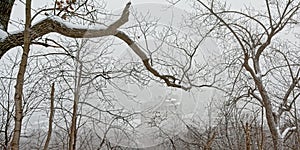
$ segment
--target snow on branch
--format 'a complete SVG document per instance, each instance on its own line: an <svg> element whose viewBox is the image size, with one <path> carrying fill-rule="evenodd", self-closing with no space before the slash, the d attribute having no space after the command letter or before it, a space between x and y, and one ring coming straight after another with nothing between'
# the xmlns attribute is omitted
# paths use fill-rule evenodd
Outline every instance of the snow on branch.
<svg viewBox="0 0 300 150"><path fill-rule="evenodd" d="M293 131L297 129L296 127L289 127L285 129L280 135L280 136L282 139L286 137L286 136L289 131Z"/></svg>
<svg viewBox="0 0 300 150"><path fill-rule="evenodd" d="M7 38L8 35L5 31L1 29L1 24L0 27L0 42L4 40L6 38Z"/></svg>
<svg viewBox="0 0 300 150"><path fill-rule="evenodd" d="M45 35L49 33L58 33L67 37L76 38L90 38L108 36L116 36L127 44L142 61L144 65L149 72L155 76L159 78L170 87L180 88L188 91L192 87L185 87L180 84L175 83L180 80L171 75L162 75L150 65L149 60L147 56L137 44L127 35L123 32L119 31L117 29L127 22L129 17L129 10L131 3L129 2L125 7L120 18L113 23L107 27L102 27L96 26L88 28L80 25L76 25L66 21L61 18L57 16L50 16L36 23L31 27L31 31L30 35L32 40L34 40ZM17 46L22 46L24 42L24 31L22 31L6 36L1 36L5 39L0 40L0 60L4 54L11 49Z"/></svg>
<svg viewBox="0 0 300 150"><path fill-rule="evenodd" d="M280 129L278 125L276 128L278 134L281 139L284 139L288 133L288 132L293 131L297 129L296 127L288 127L281 133L280 134Z"/></svg>
<svg viewBox="0 0 300 150"><path fill-rule="evenodd" d="M31 39L34 40L47 34L55 32L68 37L75 38L86 38L101 37L105 36L114 35L117 33L117 29L128 21L129 15L129 10L131 3L129 2L125 7L122 14L120 18L109 26L107 27L103 27L95 26L91 28L88 28L84 26L76 25L73 24L69 22L67 22L57 16L50 16L34 24L31 28ZM0 60L4 54L12 48L23 45L24 41L24 31L19 31L21 32L16 32L7 36L2 36L3 39L0 42Z"/></svg>

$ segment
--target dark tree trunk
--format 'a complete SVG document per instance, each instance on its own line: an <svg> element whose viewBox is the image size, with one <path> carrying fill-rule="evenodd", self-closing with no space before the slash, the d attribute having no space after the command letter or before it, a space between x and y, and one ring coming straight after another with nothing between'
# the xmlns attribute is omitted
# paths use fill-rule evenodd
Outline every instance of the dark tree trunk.
<svg viewBox="0 0 300 150"><path fill-rule="evenodd" d="M12 8L14 4L15 0L1 0L0 3L0 8L1 6L0 12L1 16L0 14L0 29L5 30L3 31L7 31L9 21Z"/></svg>

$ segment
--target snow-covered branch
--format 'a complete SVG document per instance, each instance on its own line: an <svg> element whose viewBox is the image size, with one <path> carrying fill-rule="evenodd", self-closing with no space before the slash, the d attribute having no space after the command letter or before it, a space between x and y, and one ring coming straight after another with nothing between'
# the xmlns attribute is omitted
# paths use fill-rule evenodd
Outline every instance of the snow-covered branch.
<svg viewBox="0 0 300 150"><path fill-rule="evenodd" d="M107 36L113 36L117 37L126 43L143 62L143 63L146 68L150 73L164 81L168 86L179 88L186 90L190 89L192 87L185 87L179 84L175 83L175 81L180 81L173 76L169 75L162 75L150 65L149 60L147 56L140 47L138 47L136 43L127 35L123 32L117 29L127 22L129 17L129 8L131 4L130 1L125 7L120 18L116 21L107 27L103 27L97 26L87 28L87 27L70 23L57 16L50 16L34 24L31 28L31 33L30 35L32 40L34 40L45 35L49 33L58 33L67 37L76 38L91 38ZM22 32L7 35L2 37L5 39L0 40L0 60L4 54L11 49L17 46L21 46L24 42L24 31L20 31Z"/></svg>
<svg viewBox="0 0 300 150"><path fill-rule="evenodd" d="M296 127L290 127L286 128L280 135L279 133L280 138L282 138L282 139L286 137L286 136L289 131L293 131L297 129ZM280 131L279 130L279 132L280 132Z"/></svg>
<svg viewBox="0 0 300 150"><path fill-rule="evenodd" d="M42 20L35 24L31 27L31 39L34 40L45 35L49 33L58 33L65 36L75 38L86 38L101 37L105 36L114 35L117 33L117 29L128 21L129 15L129 8L131 4L130 1L125 7L122 14L120 18L109 26L107 27L102 27L96 26L91 28L83 27L85 26L75 25L74 24L64 21L63 19L56 16L50 16ZM17 46L21 46L23 44L24 40L24 31L22 31L12 34L8 34L7 36L3 36L1 41L0 42L0 60L4 54L11 49Z"/></svg>

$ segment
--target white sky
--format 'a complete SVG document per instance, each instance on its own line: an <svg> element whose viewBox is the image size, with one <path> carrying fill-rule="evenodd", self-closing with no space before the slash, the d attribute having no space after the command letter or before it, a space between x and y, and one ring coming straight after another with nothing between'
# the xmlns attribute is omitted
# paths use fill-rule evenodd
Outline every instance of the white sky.
<svg viewBox="0 0 300 150"><path fill-rule="evenodd" d="M113 11L123 9L125 5L130 1L128 0L105 0L105 1L107 4L107 9ZM24 4L23 4L19 1L17 1L17 2L13 9L13 13L12 15L15 21L22 20L24 19L24 13L25 11ZM165 0L131 0L132 6L137 5L149 3L164 4L170 4ZM32 3L32 7L35 8L39 8L47 6L47 7L51 6L52 3L53 5L53 0L33 0ZM238 8L243 5L243 2L245 5L245 1L240 1L228 0L227 2L231 4L233 8ZM185 9L191 4L185 3L183 3L187 1L186 0L182 0L182 1L176 4L176 8L177 7L181 9ZM17 30L20 28L12 26L11 25L10 30ZM263 5L263 2L261 2L260 5ZM31 13L34 14L34 12ZM256 1L258 0L254 0Z"/></svg>
<svg viewBox="0 0 300 150"><path fill-rule="evenodd" d="M146 3L153 3L170 4L165 0L105 0L109 9L119 9L125 6L128 1L131 1L133 5L141 4ZM225 1L233 7L231 8L239 8L244 5L250 5L248 4L255 6L260 6L265 4L265 2L260 0L227 0ZM179 7L183 9L187 7L187 6L192 3L186 3L187 0L183 0L176 4L176 7ZM172 0L174 1L176 0Z"/></svg>
<svg viewBox="0 0 300 150"><path fill-rule="evenodd" d="M212 91L206 90L208 91L194 91L198 93L194 95L186 92L174 92L178 97L184 101L182 104L184 110L185 108L188 113L190 113L194 111L201 111L204 116L206 112L204 111L206 106L209 101L208 97L212 97L210 96L214 94L214 91ZM146 97L153 98L160 96L164 96L164 94L169 92L172 90L165 90L165 91L161 88L160 88L155 87L151 89L151 88L138 92L141 94L136 97L141 99ZM105 0L107 4L107 9L113 11L122 9L129 1L130 0ZM13 14L12 14L15 21L22 20L24 20L24 13L25 11L24 4L20 3L18 0L16 4L13 9ZM131 0L132 5L136 5L148 3L169 4L164 0ZM33 0L32 3L33 8L38 8L49 5L55 0ZM227 2L231 4L231 5L234 9L238 9L246 3L244 0L228 0ZM183 2L186 2L186 0L181 0L183 1L179 3L175 6L185 10L188 6L188 4ZM259 0L248 0L248 2L254 4L258 6L261 6L265 3L262 1L258 3L254 2ZM11 26L9 30L18 30L18 28L16 27ZM131 105L133 106L135 105L131 104L127 101L126 102ZM192 99L192 96L196 96L194 97ZM134 87L131 88L134 89Z"/></svg>
<svg viewBox="0 0 300 150"><path fill-rule="evenodd" d="M149 3L170 4L165 0L105 0L103 1L107 3L107 9L113 11L123 9L124 6L130 1L131 1L132 5L136 5L148 3ZM265 4L264 3L263 1L255 0L245 0L241 1L233 0L226 0L227 4L229 4L235 9L239 9L245 5L252 5L256 7L260 7ZM25 9L24 4L20 1L16 1L15 5L12 12L12 17L13 15L14 20L18 21L19 20L24 20L24 15ZM46 6L48 7L52 5L54 0L33 0L32 3L32 7L35 8L42 8ZM177 7L181 9L187 9L190 4L191 6L191 3L187 3L187 1L193 1L191 0L183 0L176 4L176 8ZM10 27L10 30L15 30L18 28L14 27ZM34 14L34 13L35 12L31 13Z"/></svg>
<svg viewBox="0 0 300 150"><path fill-rule="evenodd" d="M106 0L108 9L119 9L124 7L129 1L130 0ZM131 3L134 5L145 3L163 3L161 4L167 3L163 0L131 0Z"/></svg>

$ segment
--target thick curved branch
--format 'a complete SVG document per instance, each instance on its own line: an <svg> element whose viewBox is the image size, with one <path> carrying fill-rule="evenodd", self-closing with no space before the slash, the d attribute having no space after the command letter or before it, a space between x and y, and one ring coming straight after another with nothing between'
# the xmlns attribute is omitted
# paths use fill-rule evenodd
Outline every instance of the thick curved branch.
<svg viewBox="0 0 300 150"><path fill-rule="evenodd" d="M52 16L47 18L32 26L31 31L31 39L33 40L43 36L49 33L58 33L67 37L76 38L90 38L108 36L112 35L117 37L127 43L130 48L136 53L143 62L143 63L146 68L150 73L164 81L168 86L177 88L181 88L188 91L191 87L185 87L179 84L176 84L175 81L180 81L173 76L169 75L162 75L150 65L149 60L147 56L135 43L130 37L123 32L117 29L128 21L129 13L129 8L131 3L129 2L123 11L122 15L119 19L109 26L105 28L97 29L88 29L85 27L76 26L72 25L68 22L66 22L60 18L56 16ZM10 35L4 39L0 41L0 60L4 54L11 49L18 46L22 46L24 39L24 30L22 32Z"/></svg>
<svg viewBox="0 0 300 150"><path fill-rule="evenodd" d="M129 45L130 48L138 55L141 60L142 58L143 63L147 70L155 76L163 80L167 85L168 86L172 87L181 88L185 90L189 90L191 88L189 87L185 87L179 84L176 84L175 81L178 80L174 76L168 75L162 75L150 65L149 60L150 60L147 56L135 43L130 37L123 32L122 31L118 31L116 35L115 33L115 36L122 40Z"/></svg>
<svg viewBox="0 0 300 150"><path fill-rule="evenodd" d="M129 8L131 3L128 3L123 11L122 15L119 19L109 26L105 28L99 28L95 27L92 29L88 29L87 27L83 26L75 26L72 24L68 22L66 22L62 19L57 16L54 16L48 17L32 26L30 35L32 40L34 40L45 35L49 33L58 33L65 36L73 38L87 38L100 37L112 35L114 35L118 32L116 30L121 26L125 24L128 20L129 14ZM8 35L7 37L1 40L0 41L0 60L4 54L11 49L15 47L20 46L23 44L24 38L24 31L21 31L21 32L13 34Z"/></svg>

